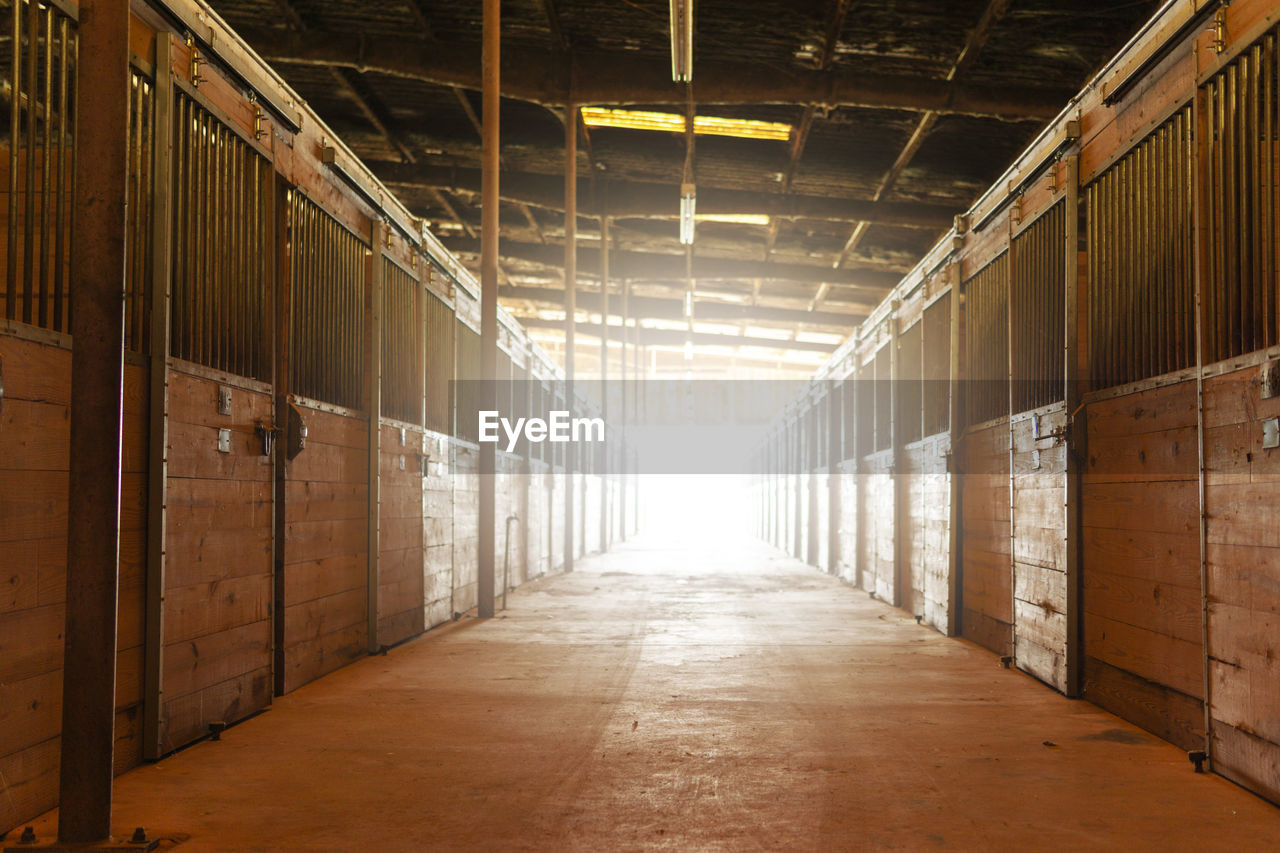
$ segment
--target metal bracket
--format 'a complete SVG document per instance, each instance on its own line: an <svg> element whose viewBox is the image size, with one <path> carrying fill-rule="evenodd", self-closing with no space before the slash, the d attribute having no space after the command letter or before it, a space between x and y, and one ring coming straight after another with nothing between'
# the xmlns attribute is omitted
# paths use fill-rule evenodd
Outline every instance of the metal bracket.
<svg viewBox="0 0 1280 853"><path fill-rule="evenodd" d="M1216 54L1221 54L1225 52L1227 48L1226 7L1224 6L1218 9L1214 15L1213 26L1207 31L1213 34L1212 46Z"/></svg>
<svg viewBox="0 0 1280 853"><path fill-rule="evenodd" d="M219 386L218 391L218 403L217 408L218 414L225 416L231 415L232 411L232 392L230 388L226 386Z"/></svg>
<svg viewBox="0 0 1280 853"><path fill-rule="evenodd" d="M1273 417L1262 421L1263 432L1262 449L1273 449L1280 448L1280 418Z"/></svg>
<svg viewBox="0 0 1280 853"><path fill-rule="evenodd" d="M217 445L217 449L219 453L229 454L232 450L231 443L231 430L226 428L222 428L218 430Z"/></svg>
<svg viewBox="0 0 1280 853"><path fill-rule="evenodd" d="M262 456L267 457L271 455L275 437L279 429L260 420L256 425L255 430L262 443Z"/></svg>

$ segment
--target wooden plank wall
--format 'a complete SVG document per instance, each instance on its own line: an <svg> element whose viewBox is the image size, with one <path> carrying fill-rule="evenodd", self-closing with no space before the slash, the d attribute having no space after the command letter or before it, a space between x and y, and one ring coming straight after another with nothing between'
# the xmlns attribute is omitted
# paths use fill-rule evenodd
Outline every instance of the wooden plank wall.
<svg viewBox="0 0 1280 853"><path fill-rule="evenodd" d="M854 472L856 464L852 459L841 463L838 469L840 473L839 528L839 549L838 576L850 584L857 585L859 581L858 574L858 558L860 543L858 536L858 515L860 511L860 500L859 479Z"/></svg>
<svg viewBox="0 0 1280 853"><path fill-rule="evenodd" d="M368 426L363 418L299 404L308 432L306 448L286 466L284 567L284 691L290 691L363 656L367 649L366 599L368 587Z"/></svg>
<svg viewBox="0 0 1280 853"><path fill-rule="evenodd" d="M1082 476L1084 696L1097 704L1188 750L1203 747L1203 651L1201 630L1197 400L1196 382L1189 381L1091 403L1087 407L1087 461Z"/></svg>
<svg viewBox="0 0 1280 853"><path fill-rule="evenodd" d="M379 645L393 645L424 631L424 533L422 519L424 478L422 474L423 432L420 428L382 423L380 472L377 638Z"/></svg>
<svg viewBox="0 0 1280 853"><path fill-rule="evenodd" d="M567 478L557 469L550 478L547 488L550 537L546 547L547 558L552 571L560 569L565 565L565 496L564 491L567 486Z"/></svg>
<svg viewBox="0 0 1280 853"><path fill-rule="evenodd" d="M424 438L424 460L422 474L422 508L421 519L423 550L423 594L424 626L429 628L451 620L454 612L453 601L453 481L449 456L451 440L439 433L427 432Z"/></svg>
<svg viewBox="0 0 1280 853"><path fill-rule="evenodd" d="M477 445L455 440L452 444L452 496L453 516L452 520L453 608L455 612L465 612L477 606L478 597L479 485L479 451Z"/></svg>
<svg viewBox="0 0 1280 853"><path fill-rule="evenodd" d="M55 343L40 343L0 334L0 367L5 393L0 406L0 727L6 735L0 761L5 796L0 797L0 829L11 827L54 806L57 798L65 591L67 500L69 456L70 349ZM119 774L141 762L141 679L144 606L147 379L146 369L131 363L125 366L121 537L116 705L115 771Z"/></svg>
<svg viewBox="0 0 1280 853"><path fill-rule="evenodd" d="M810 534L811 552L809 556L809 563L826 571L829 553L829 507L830 503L829 486L830 477L823 468L811 475L811 529Z"/></svg>
<svg viewBox="0 0 1280 853"><path fill-rule="evenodd" d="M183 372L179 365L170 371L163 689L161 748L168 752L205 735L210 721L234 722L269 705L272 693L271 645L273 466L254 430L255 423L272 421L273 397L261 386L254 390ZM219 387L231 390L231 415L218 415ZM232 453L217 451L218 429L231 429Z"/></svg>
<svg viewBox="0 0 1280 853"><path fill-rule="evenodd" d="M883 451L864 458L861 475L861 506L864 513L862 523L862 588L886 602L893 603L896 595L897 573L894 545L896 521L896 477L890 470L892 451Z"/></svg>
<svg viewBox="0 0 1280 853"><path fill-rule="evenodd" d="M924 622L945 633L949 624L950 476L947 472L947 453L950 443L948 434L940 434L905 447L903 457L904 472L898 478L900 488L907 490L907 516L902 520L909 529L904 532L902 557L904 561L903 578L910 581L903 588L903 609L922 617Z"/></svg>
<svg viewBox="0 0 1280 853"><path fill-rule="evenodd" d="M585 553L595 553L601 551L601 541L599 520L601 511L602 489L601 478L595 474L586 474L582 477L584 481L584 502L582 508L582 517Z"/></svg>
<svg viewBox="0 0 1280 853"><path fill-rule="evenodd" d="M1280 523L1276 514L1276 498L1280 480L1280 449L1262 449L1262 420L1280 416L1280 398L1261 399L1258 367L1206 379L1204 386L1208 632L1213 769L1275 802L1280 802L1280 716L1277 712L1280 682Z"/></svg>
<svg viewBox="0 0 1280 853"><path fill-rule="evenodd" d="M544 575L549 569L549 499L546 484L545 463L536 459L529 462L530 473L527 477L526 488L527 515L522 526L525 532L525 580Z"/></svg>
<svg viewBox="0 0 1280 853"><path fill-rule="evenodd" d="M1052 439L1036 441L1033 416L1019 415L1012 420L1012 539L1014 627L1014 664L1061 691L1066 691L1067 617L1066 536L1066 444ZM1042 437L1065 430L1066 413L1064 404L1039 412L1039 432Z"/></svg>
<svg viewBox="0 0 1280 853"><path fill-rule="evenodd" d="M1002 422L967 432L962 443L961 505L962 523L960 627L962 636L1001 655L1011 654L1013 613L1010 529L1010 435L1008 423Z"/></svg>

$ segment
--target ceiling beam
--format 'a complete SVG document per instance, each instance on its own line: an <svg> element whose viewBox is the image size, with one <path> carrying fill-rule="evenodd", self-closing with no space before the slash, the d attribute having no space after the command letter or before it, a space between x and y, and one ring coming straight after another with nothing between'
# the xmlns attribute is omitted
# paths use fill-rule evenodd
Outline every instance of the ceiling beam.
<svg viewBox="0 0 1280 853"><path fill-rule="evenodd" d="M979 21L969 33L961 50L948 72L946 82L953 83L972 65L990 37L995 27L1008 11L1011 0L989 0ZM930 110L922 112L914 129L895 161L882 179L872 200L878 202L890 191L917 153L932 130L938 117L939 112ZM855 225L834 265L839 268L848 256L857 248L872 222L864 220ZM814 309L821 305L830 290L819 286L809 306Z"/></svg>
<svg viewBox="0 0 1280 853"><path fill-rule="evenodd" d="M1012 119L1052 118L1076 91L1054 87L966 87L953 81L901 75L878 75L841 69L829 70L781 69L760 62L697 63L697 97L699 104L807 104L937 112ZM511 48L502 53L503 96L544 104L684 104L687 96L684 85L673 83L666 63L620 53L574 55L571 65L563 55ZM439 42L426 46L420 38L364 36L355 33L310 31L304 34L282 30L245 28L239 32L267 61L310 65L341 66L476 90L481 89L479 43L459 45Z"/></svg>
<svg viewBox="0 0 1280 853"><path fill-rule="evenodd" d="M731 333L698 332L640 327L631 327L626 330L627 341L644 345L682 346L689 339L696 346L755 347L786 351L807 351L829 353L835 350L839 344L822 342L783 340L759 337L749 337ZM527 328L564 328L564 320L551 320L535 317L518 317L519 322ZM601 325L581 322L575 324L575 334L597 338L601 336ZM610 338L615 341L623 336L623 327L610 327Z"/></svg>
<svg viewBox="0 0 1280 853"><path fill-rule="evenodd" d="M807 219L841 222L871 221L875 224L938 231L950 227L958 207L910 202L881 202L806 195L783 195L699 184L697 204L698 213L752 213L787 219ZM678 218L679 184L673 183L609 180L609 215L614 218ZM447 190L453 192L479 193L480 169L367 160L376 175L387 185ZM526 172L502 172L499 190L503 201L557 211L564 211L563 176ZM579 199L579 215L596 217L602 214L591 198Z"/></svg>
<svg viewBox="0 0 1280 853"><path fill-rule="evenodd" d="M694 313L698 320L709 322L784 323L802 323L842 330L852 329L865 318L867 312L809 312L805 310L727 303L700 298L696 303ZM633 295L629 298L630 319L684 320L684 299ZM503 300L531 302L559 308L564 308L564 291L558 288L515 286L503 285L498 292ZM576 297L577 308L588 313L598 313L601 307L599 291L579 291ZM617 303L612 299L610 316L622 317L611 308Z"/></svg>
<svg viewBox="0 0 1280 853"><path fill-rule="evenodd" d="M826 282L850 288L855 296L877 301L902 279L900 273L871 270L843 269L837 270L824 266L759 261L736 258L710 258L694 255L691 272L695 279L714 280L739 280L766 279L812 283ZM609 255L613 276L638 280L673 279L686 278L685 255L613 250ZM503 258L531 263L550 268L563 266L563 246L503 240L499 247ZM599 275L600 249L595 246L578 246L578 275L593 278ZM466 254L479 254L480 242L472 238L446 237L441 240L451 252Z"/></svg>

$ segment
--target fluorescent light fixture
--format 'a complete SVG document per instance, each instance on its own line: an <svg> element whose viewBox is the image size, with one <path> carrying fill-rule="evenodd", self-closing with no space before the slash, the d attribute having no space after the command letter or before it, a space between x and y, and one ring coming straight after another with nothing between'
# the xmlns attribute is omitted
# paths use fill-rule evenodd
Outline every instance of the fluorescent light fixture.
<svg viewBox="0 0 1280 853"><path fill-rule="evenodd" d="M680 232L679 237L681 244L690 245L694 242L696 195L696 186L690 183L686 183L681 185L680 212Z"/></svg>
<svg viewBox="0 0 1280 853"><path fill-rule="evenodd" d="M771 218L765 214L697 214L694 220L698 222L709 222L763 226L768 226Z"/></svg>
<svg viewBox="0 0 1280 853"><path fill-rule="evenodd" d="M581 107L581 116L585 126L624 129L658 131L683 134L686 129L686 118L680 114L638 110L613 109L602 107ZM788 123L704 116L694 116L694 134L723 136L739 138L786 141L790 139L793 127Z"/></svg>
<svg viewBox="0 0 1280 853"><path fill-rule="evenodd" d="M692 76L693 28L693 0L670 0L670 29L672 68L672 77L674 82L689 82Z"/></svg>
<svg viewBox="0 0 1280 853"><path fill-rule="evenodd" d="M693 355L693 345L692 341L687 339L684 345L684 356L686 360L691 360Z"/></svg>
<svg viewBox="0 0 1280 853"><path fill-rule="evenodd" d="M690 291L686 291L684 301L684 317L687 319L691 319L693 315L693 293Z"/></svg>

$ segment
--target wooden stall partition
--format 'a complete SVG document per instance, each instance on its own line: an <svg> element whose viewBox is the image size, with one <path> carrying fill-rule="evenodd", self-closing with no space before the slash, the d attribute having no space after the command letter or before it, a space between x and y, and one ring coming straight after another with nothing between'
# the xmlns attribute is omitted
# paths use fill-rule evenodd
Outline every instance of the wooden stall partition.
<svg viewBox="0 0 1280 853"><path fill-rule="evenodd" d="M1204 384L1204 452L1205 456L1206 582L1210 747L1213 770L1280 804L1280 726L1274 697L1280 696L1280 667L1276 652L1280 639L1280 532L1273 510L1280 485L1280 450L1265 438L1264 423L1280 418L1280 396L1262 396L1262 373L1276 371L1276 359L1263 364L1207 378ZM1190 595L1179 596L1181 618L1194 628L1197 601Z"/></svg>
<svg viewBox="0 0 1280 853"><path fill-rule="evenodd" d="M1046 176L1020 197L1015 215L1021 219L1011 240L1009 314L1010 319L1011 485L1013 600L1013 664L1061 691L1066 691L1068 650L1067 481L1069 414L1066 410L1066 327L1068 218L1076 215L1075 183L1066 180L1066 163L1051 163Z"/></svg>
<svg viewBox="0 0 1280 853"><path fill-rule="evenodd" d="M422 484L423 595L424 625L427 629L451 620L455 611L454 590L453 533L453 483L451 455L451 441L448 436L435 432L428 432L424 438Z"/></svg>
<svg viewBox="0 0 1280 853"><path fill-rule="evenodd" d="M832 523L837 526L838 547L836 575L852 585L858 584L858 555L860 546L858 527L860 493L857 474L858 384L856 364L856 355L851 355L845 368L845 377L841 380L842 420L836 475L839 479L839 500Z"/></svg>
<svg viewBox="0 0 1280 853"><path fill-rule="evenodd" d="M432 264L424 300L424 404L425 426L422 448L421 523L424 627L431 628L453 618L453 515L450 435L454 429L453 382L455 367L455 316L451 300L452 282Z"/></svg>
<svg viewBox="0 0 1280 853"><path fill-rule="evenodd" d="M424 631L424 536L423 511L424 497L423 456L424 432L416 425L389 423L384 419L381 426L380 479L378 511L377 638L379 646L393 645Z"/></svg>
<svg viewBox="0 0 1280 853"><path fill-rule="evenodd" d="M1280 10L1272 3L1244 0L1223 9L1225 44L1214 45L1216 33L1202 34L1197 43L1197 67L1201 75L1197 101L1199 278L1202 379L1203 569L1207 746L1213 769L1273 802L1280 803L1280 729L1275 698L1280 692L1280 543L1274 510L1280 487L1280 293L1277 224L1280 220Z"/></svg>
<svg viewBox="0 0 1280 853"><path fill-rule="evenodd" d="M288 403L293 416L306 430L305 444L283 467L282 540L279 544L282 579L279 613L282 621L277 652L280 691L290 691L365 655L369 640L369 562L370 442L366 312L370 274L369 223L339 194L327 210L296 188L287 190L289 263ZM308 171L312 164L293 162L293 176L320 194L329 184Z"/></svg>
<svg viewBox="0 0 1280 853"><path fill-rule="evenodd" d="M964 283L964 307L966 342L963 383L967 426L961 449L961 554L960 623L962 636L1003 656L1012 654L1013 608L1010 495L1010 448L1008 364L1008 255L1002 238L995 238L995 251L1001 252L971 273Z"/></svg>
<svg viewBox="0 0 1280 853"><path fill-rule="evenodd" d="M70 338L0 321L0 376L4 384L3 407L0 411L0 568L0 717L6 721L4 746L0 753L0 773L5 781L6 796L0 799L0 832L57 805L65 589L70 379ZM146 510L148 377L139 359L129 355L124 368L120 569L117 656L115 768L118 774L138 764L142 757L141 709L146 555Z"/></svg>
<svg viewBox="0 0 1280 853"><path fill-rule="evenodd" d="M1087 413L1088 457L1082 481L1084 697L1186 749L1203 746L1203 657L1200 598L1199 490L1196 382L1188 381L1089 402Z"/></svg>

